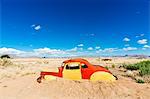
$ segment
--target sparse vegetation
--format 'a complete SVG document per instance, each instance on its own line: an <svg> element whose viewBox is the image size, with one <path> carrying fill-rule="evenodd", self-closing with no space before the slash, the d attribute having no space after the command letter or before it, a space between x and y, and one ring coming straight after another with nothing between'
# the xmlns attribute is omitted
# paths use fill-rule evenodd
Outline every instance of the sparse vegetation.
<svg viewBox="0 0 150 99"><path fill-rule="evenodd" d="M135 64L123 64L123 67L129 70L138 70L140 68Z"/></svg>
<svg viewBox="0 0 150 99"><path fill-rule="evenodd" d="M115 64L112 64L112 68L115 68Z"/></svg>
<svg viewBox="0 0 150 99"><path fill-rule="evenodd" d="M123 67L129 70L139 70L140 72L139 73L141 76L146 75L150 75L150 60L146 60L148 61L144 61L134 64L123 64Z"/></svg>
<svg viewBox="0 0 150 99"><path fill-rule="evenodd" d="M8 59L6 58L2 58L4 59L0 59L0 66L7 66L5 67L12 65L14 63L12 62Z"/></svg>
<svg viewBox="0 0 150 99"><path fill-rule="evenodd" d="M106 59L108 58L104 59L100 59L103 61L112 61L112 59Z"/></svg>
<svg viewBox="0 0 150 99"><path fill-rule="evenodd" d="M145 83L144 80L141 79L137 79L136 82L139 83Z"/></svg>
<svg viewBox="0 0 150 99"><path fill-rule="evenodd" d="M109 69L109 67L107 66L104 67L107 69Z"/></svg>

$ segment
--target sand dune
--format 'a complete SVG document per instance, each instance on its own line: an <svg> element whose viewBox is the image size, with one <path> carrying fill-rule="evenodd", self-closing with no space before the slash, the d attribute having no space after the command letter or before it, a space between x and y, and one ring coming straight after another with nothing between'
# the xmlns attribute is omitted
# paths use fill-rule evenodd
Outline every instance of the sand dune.
<svg viewBox="0 0 150 99"><path fill-rule="evenodd" d="M47 61L50 63L39 63L43 61L39 60L35 60L29 61L25 60L24 62L26 62L24 66L25 66L23 70L17 69L20 74L25 70L31 71L34 73L23 75L14 75L11 77L5 77L1 79L0 80L0 99L148 99L150 96L149 91L150 93L150 85L149 83L141 84L136 83L135 81L130 78L126 77L124 77L118 74L117 77L118 75L119 80L113 83L95 82L91 82L87 80L77 81L68 80L60 78L57 78L57 80L51 81L45 81L41 83L40 84L36 82L36 78L40 75L38 75L41 68L46 67L53 68L57 66L65 59L52 59ZM18 62L23 63L23 61L21 60L15 60L16 64ZM93 58L92 63L96 63Z"/></svg>
<svg viewBox="0 0 150 99"><path fill-rule="evenodd" d="M62 79L57 79L56 81L44 82L40 84L39 84L35 81L36 77L37 76L25 76L27 77L22 77L14 79L15 80L9 79L5 79L2 83L1 81L0 92L0 99L148 99L148 97L150 97L149 91L150 93L150 85L146 84L138 84L134 82L130 79L122 78L124 77L119 77L119 79L117 82L113 83L92 82L88 81L73 81Z"/></svg>

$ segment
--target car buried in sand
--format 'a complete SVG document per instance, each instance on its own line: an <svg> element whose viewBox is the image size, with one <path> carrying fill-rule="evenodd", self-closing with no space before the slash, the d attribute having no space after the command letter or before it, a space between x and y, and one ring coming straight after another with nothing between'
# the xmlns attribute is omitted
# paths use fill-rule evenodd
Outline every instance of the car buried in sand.
<svg viewBox="0 0 150 99"><path fill-rule="evenodd" d="M52 80L58 78L56 77L66 78L64 79L78 80L85 79L93 81L103 81L112 82L117 80L117 77L112 74L109 70L103 67L98 65L94 65L88 62L87 60L78 58L77 59L73 59L67 60L63 62L61 67L58 67L58 72L46 71L48 70L41 71L40 76L41 77L37 78L37 82L41 83L43 79L44 80Z"/></svg>

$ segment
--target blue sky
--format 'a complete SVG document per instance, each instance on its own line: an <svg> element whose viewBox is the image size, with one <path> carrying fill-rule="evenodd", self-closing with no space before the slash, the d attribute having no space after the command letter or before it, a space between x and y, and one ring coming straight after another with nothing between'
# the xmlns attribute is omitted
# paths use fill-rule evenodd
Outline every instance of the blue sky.
<svg viewBox="0 0 150 99"><path fill-rule="evenodd" d="M64 53L64 55L112 55L135 54L150 54L150 45L149 41L150 37L149 17L150 9L149 11L150 1L148 0L1 0L1 36L0 40L1 40L0 48L1 54L6 53L16 54L18 51L26 53L30 53L39 51L44 52L40 55L54 54L57 56L58 53Z"/></svg>

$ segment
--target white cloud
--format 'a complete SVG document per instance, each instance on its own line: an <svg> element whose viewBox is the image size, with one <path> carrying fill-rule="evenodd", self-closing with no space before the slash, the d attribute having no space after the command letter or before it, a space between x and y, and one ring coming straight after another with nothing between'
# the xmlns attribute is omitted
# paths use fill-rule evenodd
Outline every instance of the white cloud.
<svg viewBox="0 0 150 99"><path fill-rule="evenodd" d="M4 48L0 48L0 55L7 54L15 56L26 57L45 57L43 56L48 57L64 57L69 56L67 57L76 56L83 56L94 55L92 56L97 55L101 55L108 54L113 55L111 54L119 53L119 51L126 51L139 50L135 47L126 47L121 49L115 48L108 48L102 49L98 47L100 49L94 50L94 48L92 47L90 47L83 51L83 48L77 47L75 47L71 49L63 50L59 49L55 49L47 48L48 47L34 49L30 51L25 51L19 50L12 48L8 48L2 47ZM145 49L150 48L150 46L149 45L145 45L140 49L147 50Z"/></svg>
<svg viewBox="0 0 150 99"><path fill-rule="evenodd" d="M85 45L82 44L80 44L76 46L82 47Z"/></svg>
<svg viewBox="0 0 150 99"><path fill-rule="evenodd" d="M76 52L78 48L76 47L73 48L66 51L75 52Z"/></svg>
<svg viewBox="0 0 150 99"><path fill-rule="evenodd" d="M95 49L100 49L100 46L96 46Z"/></svg>
<svg viewBox="0 0 150 99"><path fill-rule="evenodd" d="M67 54L67 52L62 50L56 49L52 49L44 47L46 48L33 49L31 52L30 50L30 52L18 50L13 48L8 48L2 47L4 48L0 48L0 55L2 55L6 54L15 56L26 57L34 56L38 57L45 56L57 56Z"/></svg>
<svg viewBox="0 0 150 99"><path fill-rule="evenodd" d="M123 41L127 42L131 40L129 38L125 38L124 37Z"/></svg>
<svg viewBox="0 0 150 99"><path fill-rule="evenodd" d="M142 40L138 40L137 43L140 44L147 44L147 39L140 39Z"/></svg>
<svg viewBox="0 0 150 99"><path fill-rule="evenodd" d="M47 47L43 48L36 49L32 50L36 53L41 54L65 54L65 51L63 51L58 49L54 49L46 48Z"/></svg>
<svg viewBox="0 0 150 99"><path fill-rule="evenodd" d="M22 51L15 49L11 48L7 48L3 47L4 48L0 48L0 55L7 54L11 54L16 55L17 54L18 55L22 53L24 53L24 51Z"/></svg>
<svg viewBox="0 0 150 99"><path fill-rule="evenodd" d="M150 48L150 46L149 45L145 45L142 47L146 48Z"/></svg>
<svg viewBox="0 0 150 99"><path fill-rule="evenodd" d="M36 25L34 24L30 26L32 27L32 28L38 31L39 29L40 31L41 27L40 25Z"/></svg>
<svg viewBox="0 0 150 99"><path fill-rule="evenodd" d="M68 52L73 52L82 51L84 49L82 48L74 47L74 48L66 50Z"/></svg>
<svg viewBox="0 0 150 99"><path fill-rule="evenodd" d="M137 50L137 48L135 47L126 47L128 48L123 48L124 51L128 51Z"/></svg>
<svg viewBox="0 0 150 99"><path fill-rule="evenodd" d="M101 51L106 52L112 52L120 50L117 48L105 48L105 49Z"/></svg>
<svg viewBox="0 0 150 99"><path fill-rule="evenodd" d="M61 57L70 56L68 57L75 56L83 56L81 55L85 56L90 54L87 50L87 53L86 51L82 52L83 48L79 48L77 47L67 50L54 49L46 48L48 47L42 48L34 49L30 51L25 51L19 50L12 48L7 48L3 47L5 48L0 48L0 55L8 54L12 56L23 57ZM90 47L89 50L91 50L94 48ZM94 55L92 52L91 54Z"/></svg>
<svg viewBox="0 0 150 99"><path fill-rule="evenodd" d="M40 27L42 26L38 25L33 28L36 30L40 30L42 28Z"/></svg>
<svg viewBox="0 0 150 99"><path fill-rule="evenodd" d="M93 50L93 48L91 47L89 47L88 50Z"/></svg>
<svg viewBox="0 0 150 99"><path fill-rule="evenodd" d="M3 47L4 48L0 48L0 55L1 55L7 54L13 56L24 57L29 56L27 57L31 56L34 56L34 53L33 52L29 52L18 50L13 48L9 48Z"/></svg>
<svg viewBox="0 0 150 99"><path fill-rule="evenodd" d="M105 52L110 53L121 50L117 48L104 48L106 49L102 49L96 50L96 53L107 53Z"/></svg>

